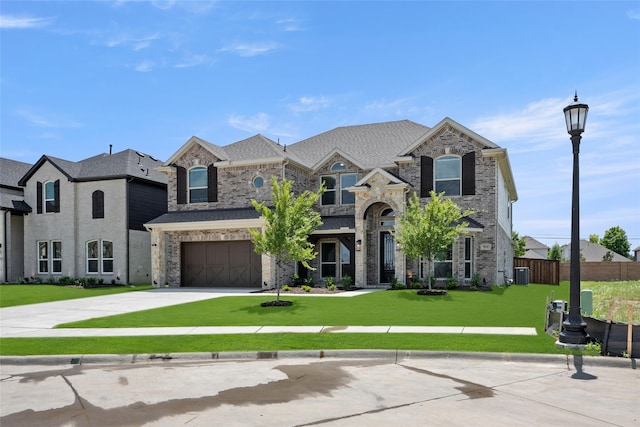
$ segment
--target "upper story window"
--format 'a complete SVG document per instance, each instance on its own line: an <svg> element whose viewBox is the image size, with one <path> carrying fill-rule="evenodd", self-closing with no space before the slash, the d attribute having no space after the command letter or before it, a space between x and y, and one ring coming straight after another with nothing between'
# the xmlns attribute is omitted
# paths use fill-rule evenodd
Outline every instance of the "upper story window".
<svg viewBox="0 0 640 427"><path fill-rule="evenodd" d="M176 166L176 200L178 204L212 202L218 202L218 176L217 169L213 164L207 167L203 166L196 166L188 170L184 167L180 166Z"/></svg>
<svg viewBox="0 0 640 427"><path fill-rule="evenodd" d="M199 166L189 169L188 177L188 185L189 203L199 203L208 201L208 187L207 168L203 166Z"/></svg>
<svg viewBox="0 0 640 427"><path fill-rule="evenodd" d="M92 193L92 218L95 219L104 218L104 192L100 190L97 190Z"/></svg>
<svg viewBox="0 0 640 427"><path fill-rule="evenodd" d="M461 158L457 156L444 156L435 160L435 192L437 193L444 192L446 196L457 196L461 195L462 169L461 163Z"/></svg>
<svg viewBox="0 0 640 427"><path fill-rule="evenodd" d="M59 187L60 181L56 179L55 181L37 182L37 213L49 213L60 212L60 192Z"/></svg>
<svg viewBox="0 0 640 427"><path fill-rule="evenodd" d="M355 204L355 195L346 189L356 184L357 180L357 174L353 173L344 173L342 174L326 175L321 177L321 181L325 186L326 192L322 195L321 204L324 205L329 205L340 204L344 205ZM339 162L335 162L330 169L332 171L342 171L347 169L346 164Z"/></svg>

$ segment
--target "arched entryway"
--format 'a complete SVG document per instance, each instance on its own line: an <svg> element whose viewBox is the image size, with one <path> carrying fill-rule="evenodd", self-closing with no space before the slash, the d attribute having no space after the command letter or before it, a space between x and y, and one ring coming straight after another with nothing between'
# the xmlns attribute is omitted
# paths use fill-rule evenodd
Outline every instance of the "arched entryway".
<svg viewBox="0 0 640 427"><path fill-rule="evenodd" d="M373 203L364 213L365 236L364 249L366 253L367 286L386 285L391 283L396 275L397 259L397 249L394 235L393 234L396 218L395 210L389 205L383 202Z"/></svg>

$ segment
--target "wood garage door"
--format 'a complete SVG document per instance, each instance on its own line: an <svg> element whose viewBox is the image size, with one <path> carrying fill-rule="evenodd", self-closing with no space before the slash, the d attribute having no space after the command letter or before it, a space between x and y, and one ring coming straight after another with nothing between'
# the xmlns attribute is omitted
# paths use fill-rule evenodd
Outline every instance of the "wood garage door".
<svg viewBox="0 0 640 427"><path fill-rule="evenodd" d="M262 274L261 267L261 257L253 251L253 244L249 241L235 241L231 242L190 242L182 244L182 286L201 287L261 287Z"/></svg>

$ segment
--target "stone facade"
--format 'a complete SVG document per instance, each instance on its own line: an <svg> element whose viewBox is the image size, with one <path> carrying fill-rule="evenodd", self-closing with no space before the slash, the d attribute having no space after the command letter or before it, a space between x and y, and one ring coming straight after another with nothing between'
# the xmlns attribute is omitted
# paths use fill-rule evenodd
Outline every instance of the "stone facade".
<svg viewBox="0 0 640 427"><path fill-rule="evenodd" d="M300 156L301 151L292 149L296 155L289 155L286 149L277 151L278 155L268 158L252 157L247 153L246 140L242 148L245 157L237 158L225 154L224 147L207 147L196 144L184 146L162 168L168 174L169 214L148 224L154 235L153 263L155 277L171 286L180 286L184 274L180 249L183 242L251 240L247 228L262 228L263 224L259 218L250 218L251 199L269 202L272 177L294 180L294 191L297 195L306 190L315 191L320 187L323 176L335 175L337 179L336 204L324 205L319 201L317 208L329 225L317 230L311 237L319 256L310 263L315 270L301 271L293 263L278 272L280 283L289 283L296 272L312 279L315 284L323 283L322 268L328 264L338 283L345 271L353 273L356 287L388 285L391 278L403 283L421 272L419 260L408 260L392 239L396 219L403 214L407 197L421 188L421 156L427 156L434 159L445 155L471 158L474 166L475 192L450 198L463 210L473 209L469 233L462 236L454 246L452 263L453 277L462 286L470 284L470 273L476 273L489 284L502 283L506 271L511 271L513 252L511 241L511 203L517 199L505 150L447 118L426 133L413 125L398 129L418 134L404 136L405 142L389 140L388 147L378 141L377 146L392 153L382 164L363 167L368 162L366 150L350 151L352 144L367 144L366 140L359 135L344 137L351 132L369 131L368 126L341 129L335 141L322 133L317 144L326 144L327 152L322 151L305 140L305 147L311 147L308 159ZM177 180L174 165L188 168L198 165L217 167L217 202L177 204ZM357 174L356 184L348 189L355 195L355 203L340 203L340 174ZM263 256L262 268L263 286L275 286L275 264L269 257ZM181 220L180 212L201 211L203 215L188 221ZM265 137L253 138L258 150L273 146ZM256 177L262 178L263 186L259 188L253 185ZM224 209L240 209L221 218ZM391 277L387 276L385 265L392 267ZM430 197L421 197L421 203L429 203ZM322 253L323 243L327 249L327 254ZM424 135L417 141L415 135Z"/></svg>

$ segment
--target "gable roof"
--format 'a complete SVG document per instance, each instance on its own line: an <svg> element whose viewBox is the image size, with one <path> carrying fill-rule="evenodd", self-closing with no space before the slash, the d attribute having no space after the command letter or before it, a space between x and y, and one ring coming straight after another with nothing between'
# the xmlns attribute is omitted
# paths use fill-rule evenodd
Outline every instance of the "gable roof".
<svg viewBox="0 0 640 427"><path fill-rule="evenodd" d="M161 184L166 184L167 180L166 175L155 169L162 163L152 156L130 149L112 154L105 153L76 162L45 155L40 158L19 181L19 186L26 186L27 182L44 163L50 163L71 181L90 181L129 178L136 178L144 181Z"/></svg>
<svg viewBox="0 0 640 427"><path fill-rule="evenodd" d="M430 129L426 126L407 120L339 127L293 144L287 148L288 152L297 155L309 167L313 167L323 160L328 154L338 149L346 157L358 165L362 165L363 169L372 169L379 166L389 166L394 165L393 161L404 148Z"/></svg>
<svg viewBox="0 0 640 427"><path fill-rule="evenodd" d="M22 190L18 183L23 176L27 173L32 166L31 164L0 157L0 187Z"/></svg>
<svg viewBox="0 0 640 427"><path fill-rule="evenodd" d="M586 262L596 262L603 261L603 257L610 251L613 255L612 261L617 262L631 262L631 260L623 256L612 251L607 248L596 243L592 243L586 240L582 239L580 241L580 253ZM565 258L570 258L570 244L562 245L562 253Z"/></svg>
<svg viewBox="0 0 640 427"><path fill-rule="evenodd" d="M163 166L168 166L176 162L180 158L187 152L191 150L194 145L199 145L219 159L223 160L227 160L227 157L222 147L216 145L196 136L192 136L189 140L178 149L168 160L163 163Z"/></svg>

